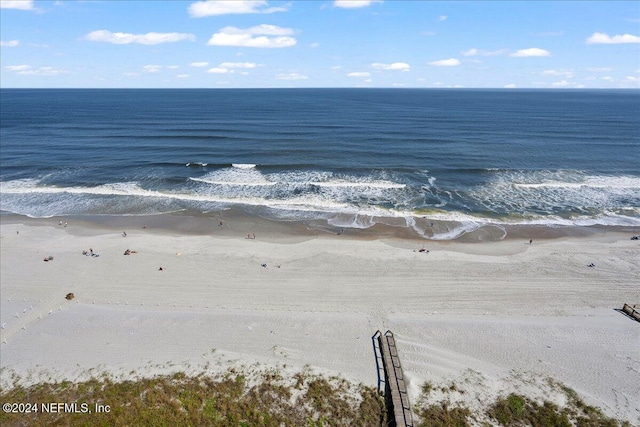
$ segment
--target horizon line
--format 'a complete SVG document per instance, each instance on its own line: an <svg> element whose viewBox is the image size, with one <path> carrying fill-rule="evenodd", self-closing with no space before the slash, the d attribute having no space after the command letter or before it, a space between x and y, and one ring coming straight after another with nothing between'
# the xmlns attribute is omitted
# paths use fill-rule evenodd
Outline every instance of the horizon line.
<svg viewBox="0 0 640 427"><path fill-rule="evenodd" d="M506 91L531 90L566 91L596 90L611 90L624 91L628 90L635 91L640 90L640 88L576 88L560 87L556 88L524 87L515 87L511 88L499 87L394 87L390 86L372 87L332 86L313 86L291 87L0 87L0 90L287 90L310 89L337 89L376 90L380 89L385 90L393 89L402 90L502 90Z"/></svg>

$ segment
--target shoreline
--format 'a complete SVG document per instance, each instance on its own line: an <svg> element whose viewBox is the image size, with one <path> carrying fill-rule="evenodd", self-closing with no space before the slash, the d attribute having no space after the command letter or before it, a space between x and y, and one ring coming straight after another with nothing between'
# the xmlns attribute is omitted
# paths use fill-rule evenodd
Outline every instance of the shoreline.
<svg viewBox="0 0 640 427"><path fill-rule="evenodd" d="M319 237L342 236L352 239L371 240L390 239L404 241L414 241L426 244L475 243L487 243L518 240L553 240L557 239L591 237L607 239L606 235L640 235L640 226L613 226L597 225L581 226L577 225L555 226L532 224L497 225L490 223L479 225L477 229L466 232L457 237L448 239L434 238L426 234L422 236L404 222L403 218L388 219L388 223L377 223L367 228L351 228L331 225L325 220L280 220L263 217L236 210L228 210L198 216L169 213L153 215L75 215L34 218L10 213L0 214L0 221L5 224L13 224L58 226L58 222L80 224L81 228L109 232L119 229L128 233L132 231L149 229L156 233L175 235L207 235L226 238L236 238L255 234L259 234L263 240L278 242L297 242ZM429 220L431 225L426 226L445 233L460 227L461 222Z"/></svg>
<svg viewBox="0 0 640 427"><path fill-rule="evenodd" d="M73 379L95 370L113 371L125 378L132 372L149 376L169 370L198 370L208 364L219 370L235 364L279 366L302 369L306 366L371 386L377 382L370 337L377 330L391 329L395 333L412 400L416 399L423 381L446 382L453 378L464 380L472 370L482 378L483 387L493 393L522 386L510 374L551 377L563 382L610 415L636 422L640 421L640 404L635 398L640 380L640 325L614 310L624 303L640 303L640 246L627 231L589 230L577 236L535 236L533 245L518 237L493 242L437 241L347 230L342 234L308 229L301 223L274 222L251 218L223 219L222 227L209 218L159 217L101 217L103 222L71 217L60 218L69 225L58 226L59 218L36 219L0 216L0 278L2 323L0 353L2 362L1 383L11 382L8 368L31 380L46 372ZM82 256L89 247L100 257ZM69 302L63 297L71 291L76 297ZM138 252L124 257L125 248ZM256 239L245 239L246 233L256 234ZM47 255L55 256L51 262L42 262ZM418 252L423 244L430 253Z"/></svg>

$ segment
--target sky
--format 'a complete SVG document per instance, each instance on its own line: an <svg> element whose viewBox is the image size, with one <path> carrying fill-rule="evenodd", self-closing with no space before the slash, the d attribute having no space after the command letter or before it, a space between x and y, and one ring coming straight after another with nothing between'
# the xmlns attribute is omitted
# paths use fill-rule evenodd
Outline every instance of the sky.
<svg viewBox="0 0 640 427"><path fill-rule="evenodd" d="M331 0L263 1L217 0L199 1L80 1L0 0L0 88L245 88L332 87L483 88L640 88L640 1L471 1Z"/></svg>

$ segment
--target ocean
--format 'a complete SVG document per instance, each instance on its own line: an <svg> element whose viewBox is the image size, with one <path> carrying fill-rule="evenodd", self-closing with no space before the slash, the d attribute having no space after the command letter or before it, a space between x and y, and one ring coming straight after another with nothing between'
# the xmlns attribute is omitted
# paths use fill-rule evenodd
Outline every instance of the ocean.
<svg viewBox="0 0 640 427"><path fill-rule="evenodd" d="M433 239L455 239L478 228L529 225L552 227L579 226L640 226L640 92L636 90L523 90L337 89L194 89L188 90L72 89L1 89L0 94L0 205L1 213L41 218L76 215L212 215L232 209L276 221L322 221L336 228L368 228L380 223L410 228L418 235ZM430 230L434 221L452 224L437 232Z"/></svg>

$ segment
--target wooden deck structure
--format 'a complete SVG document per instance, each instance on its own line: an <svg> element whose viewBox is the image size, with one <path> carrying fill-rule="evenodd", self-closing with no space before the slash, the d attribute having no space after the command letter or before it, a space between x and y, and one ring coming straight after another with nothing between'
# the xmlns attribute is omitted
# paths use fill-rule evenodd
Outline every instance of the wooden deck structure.
<svg viewBox="0 0 640 427"><path fill-rule="evenodd" d="M628 304L625 303L622 309L622 312L626 314L635 320L640 322L640 305L636 304L632 306Z"/></svg>
<svg viewBox="0 0 640 427"><path fill-rule="evenodd" d="M394 337L392 332L389 330L383 334L379 330L374 334L372 338L378 373L378 389L381 393L383 383L385 400L389 422L388 426L403 427L413 427L413 419L402 369Z"/></svg>

